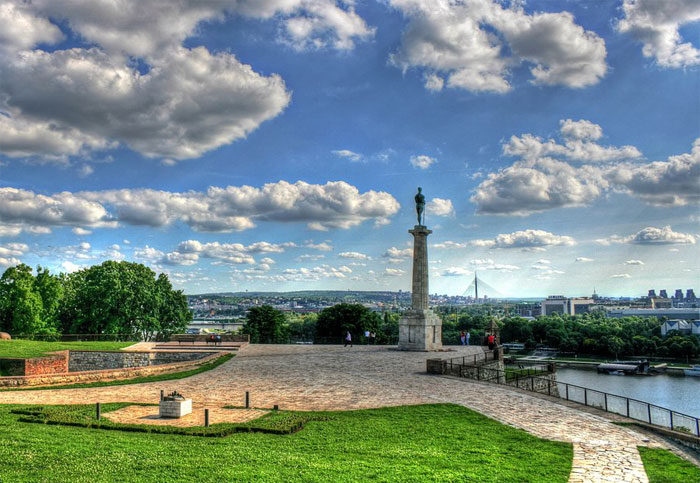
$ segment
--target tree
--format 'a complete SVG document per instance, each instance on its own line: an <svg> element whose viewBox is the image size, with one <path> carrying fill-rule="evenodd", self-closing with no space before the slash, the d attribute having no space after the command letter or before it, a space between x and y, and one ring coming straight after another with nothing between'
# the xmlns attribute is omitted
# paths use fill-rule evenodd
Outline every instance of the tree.
<svg viewBox="0 0 700 483"><path fill-rule="evenodd" d="M41 296L35 289L34 279L30 266L20 264L5 271L0 279L0 328L15 334L26 334L45 333L50 330L42 319L43 307Z"/></svg>
<svg viewBox="0 0 700 483"><path fill-rule="evenodd" d="M282 312L268 305L251 308L247 316L246 321L242 329L243 334L249 334L251 343L282 343L286 342L288 337L285 322L285 317Z"/></svg>
<svg viewBox="0 0 700 483"><path fill-rule="evenodd" d="M319 314L316 329L316 335L315 342L324 339L332 339L341 340L346 331L351 332L355 338L366 331L377 331L380 325L381 319L378 314L359 304L352 304L342 303L334 306L323 309Z"/></svg>

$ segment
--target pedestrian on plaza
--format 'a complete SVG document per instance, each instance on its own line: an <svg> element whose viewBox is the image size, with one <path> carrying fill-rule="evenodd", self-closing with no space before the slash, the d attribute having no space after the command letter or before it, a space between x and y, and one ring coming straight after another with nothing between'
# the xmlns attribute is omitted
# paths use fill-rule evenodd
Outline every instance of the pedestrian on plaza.
<svg viewBox="0 0 700 483"><path fill-rule="evenodd" d="M348 331L347 330L345 337L345 343L344 347L348 347L347 346L349 343L351 348L352 348L352 337L350 332Z"/></svg>
<svg viewBox="0 0 700 483"><path fill-rule="evenodd" d="M370 331L370 343L374 345L375 343L376 345L376 334L373 330L371 333Z"/></svg>
<svg viewBox="0 0 700 483"><path fill-rule="evenodd" d="M464 345L469 346L470 342L469 343L470 337L470 333L468 330L466 333L466 344Z"/></svg>
<svg viewBox="0 0 700 483"><path fill-rule="evenodd" d="M365 343L368 344L370 343L370 331L368 330L366 330L364 334L365 336Z"/></svg>
<svg viewBox="0 0 700 483"><path fill-rule="evenodd" d="M495 345L495 336L492 334L490 334L487 339L489 349L492 350L494 349Z"/></svg>
<svg viewBox="0 0 700 483"><path fill-rule="evenodd" d="M216 337L216 344L214 345L221 345L222 338L220 334L217 334Z"/></svg>
<svg viewBox="0 0 700 483"><path fill-rule="evenodd" d="M466 339L466 335L464 331L462 331L460 335L460 337L461 345L464 346L465 344Z"/></svg>

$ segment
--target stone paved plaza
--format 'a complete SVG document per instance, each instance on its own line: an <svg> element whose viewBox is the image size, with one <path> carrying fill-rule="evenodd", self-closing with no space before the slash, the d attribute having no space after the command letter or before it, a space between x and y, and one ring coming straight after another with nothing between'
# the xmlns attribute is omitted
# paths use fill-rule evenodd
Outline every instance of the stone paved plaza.
<svg viewBox="0 0 700 483"><path fill-rule="evenodd" d="M157 383L81 389L0 392L0 403L81 403L134 401L157 403L162 388L167 392L175 390L193 400L195 410L205 407L218 408L227 405L243 406L245 391L250 391L252 406L269 408L278 403L281 409L316 410L342 410L413 404L448 402L466 406L504 423L521 428L539 437L574 443L574 457L570 482L626 481L641 482L648 481L636 446L668 447L663 441L611 423L612 419L522 392L482 383L425 374L426 359L437 357L446 358L472 354L480 347L457 348L451 352L435 353L398 351L382 346L357 346L353 347L297 345L249 345L232 360L213 370L187 379Z"/></svg>

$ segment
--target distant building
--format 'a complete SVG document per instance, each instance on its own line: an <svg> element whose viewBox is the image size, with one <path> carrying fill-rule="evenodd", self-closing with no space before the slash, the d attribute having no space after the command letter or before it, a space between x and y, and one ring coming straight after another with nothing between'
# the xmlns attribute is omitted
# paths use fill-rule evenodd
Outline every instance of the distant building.
<svg viewBox="0 0 700 483"><path fill-rule="evenodd" d="M661 289L659 294L659 298L669 298L665 289Z"/></svg>
<svg viewBox="0 0 700 483"><path fill-rule="evenodd" d="M695 301L696 299L696 297L693 289L687 289L686 292L686 296L685 298L690 301Z"/></svg>
<svg viewBox="0 0 700 483"><path fill-rule="evenodd" d="M663 323L661 327L661 333L664 337L671 331L677 331L683 334L691 334L691 324L690 324L684 320L675 319L673 320L669 320Z"/></svg>
<svg viewBox="0 0 700 483"><path fill-rule="evenodd" d="M669 298L664 298L658 297L656 298L651 298L650 301L652 309L671 308L673 307L673 300ZM665 291L661 290L662 294Z"/></svg>
<svg viewBox="0 0 700 483"><path fill-rule="evenodd" d="M676 289L675 292L674 298L678 300L682 300L684 298L682 289Z"/></svg>
<svg viewBox="0 0 700 483"><path fill-rule="evenodd" d="M648 292L648 298L653 298L657 297L656 293L654 289L650 289Z"/></svg>
<svg viewBox="0 0 700 483"><path fill-rule="evenodd" d="M568 298L558 295L550 296L542 302L542 315L549 315L557 313L572 315L588 313L594 302L593 298Z"/></svg>

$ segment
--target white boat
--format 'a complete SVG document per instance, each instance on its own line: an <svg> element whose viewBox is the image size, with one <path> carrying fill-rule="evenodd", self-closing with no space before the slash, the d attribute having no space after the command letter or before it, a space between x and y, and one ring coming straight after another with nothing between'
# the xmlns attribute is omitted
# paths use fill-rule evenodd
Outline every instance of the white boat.
<svg viewBox="0 0 700 483"><path fill-rule="evenodd" d="M700 377L700 365L694 365L690 367L692 368L690 369L685 369L684 372L686 376L693 376Z"/></svg>

